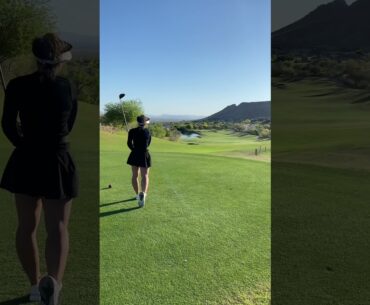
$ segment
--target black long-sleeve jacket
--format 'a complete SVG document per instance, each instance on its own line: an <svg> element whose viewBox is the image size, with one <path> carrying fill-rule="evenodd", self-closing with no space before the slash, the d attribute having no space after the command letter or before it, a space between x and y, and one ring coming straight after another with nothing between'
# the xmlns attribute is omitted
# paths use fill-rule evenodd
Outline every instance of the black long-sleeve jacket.
<svg viewBox="0 0 370 305"><path fill-rule="evenodd" d="M128 137L127 144L131 151L144 152L146 152L151 142L151 136L149 130L145 128L139 126L139 127L131 129L130 130L128 134Z"/></svg>
<svg viewBox="0 0 370 305"><path fill-rule="evenodd" d="M71 132L76 118L77 110L77 101L73 95L69 81L62 77L58 77L52 81L41 81L39 73L34 73L29 75L24 76L13 79L8 85L6 90L4 103L3 114L1 123L4 133L11 143L16 147L20 145L50 147L56 146L65 141L65 137ZM21 133L17 127L17 121L19 117L21 125Z"/></svg>

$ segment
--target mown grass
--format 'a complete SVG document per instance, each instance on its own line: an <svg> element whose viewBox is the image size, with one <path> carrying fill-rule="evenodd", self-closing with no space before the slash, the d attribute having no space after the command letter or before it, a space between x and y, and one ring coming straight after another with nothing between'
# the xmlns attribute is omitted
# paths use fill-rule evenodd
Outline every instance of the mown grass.
<svg viewBox="0 0 370 305"><path fill-rule="evenodd" d="M128 304L132 305L149 304L167 305L210 304L251 304L254 295L260 300L252 304L268 304L269 298L270 262L270 168L268 163L243 159L217 156L218 153L254 147L257 143L251 138L243 138L223 132L214 133L210 132L204 133L198 145L189 145L185 142L175 143L154 138L151 148L153 163L147 207L137 210L137 201L130 201L134 195L130 184L130 168L125 164L128 155L125 133L112 134L101 132L101 207L100 211L101 277L101 304ZM106 188L111 183L112 189Z"/></svg>
<svg viewBox="0 0 370 305"><path fill-rule="evenodd" d="M286 89L274 89L274 103L272 107L275 117L272 131L275 144L273 148L274 158L286 161L293 161L327 165L332 164L333 167L362 168L370 168L370 161L366 157L370 151L370 145L366 138L370 131L370 125L368 120L370 113L370 102L356 103L356 101L369 95L362 90L340 88L334 83L319 79L312 79L304 81L286 84Z"/></svg>
<svg viewBox="0 0 370 305"><path fill-rule="evenodd" d="M304 305L319 304L338 304L343 305L368 304L370 297L366 279L370 271L367 257L370 250L368 236L370 232L368 206L370 175L370 164L369 159L370 145L368 140L370 105L364 98L368 94L360 90L342 89L335 84L321 79L308 79L300 82L287 83L285 89L273 89L272 94L273 105L272 110L273 121L272 134L274 143L272 157L272 277L273 281L272 298L276 304L300 304ZM363 103L354 103L361 99Z"/></svg>
<svg viewBox="0 0 370 305"><path fill-rule="evenodd" d="M153 138L154 144L151 149L154 152L182 153L187 154L213 155L216 156L228 156L249 159L253 160L257 159L269 162L271 155L271 141L267 140L258 140L254 135L244 135L228 130L223 130L219 131L215 130L201 130L203 131L198 131L202 137L193 139L183 140L177 142L173 142L156 138ZM101 152L117 149L116 143L121 142L121 149L125 148L125 135L122 133L113 133L107 138L101 137ZM257 156L255 153L257 148Z"/></svg>

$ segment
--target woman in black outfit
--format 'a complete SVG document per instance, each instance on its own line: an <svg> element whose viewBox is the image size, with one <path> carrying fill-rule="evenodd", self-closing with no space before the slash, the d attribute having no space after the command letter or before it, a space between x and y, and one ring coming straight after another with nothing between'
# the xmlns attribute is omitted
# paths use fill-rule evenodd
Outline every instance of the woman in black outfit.
<svg viewBox="0 0 370 305"><path fill-rule="evenodd" d="M13 79L6 89L2 122L2 127L6 136L15 148L5 168L0 185L3 188L15 194L15 202L19 221L16 236L16 248L21 263L31 283L30 301L41 301L41 304L57 305L69 248L68 225L72 201L77 195L78 184L76 170L68 148L67 136L71 131L77 114L77 102L72 93L70 84L67 79L57 76L64 62L71 59L71 45L61 40L54 34L48 34L34 40L32 47L33 52L37 60L38 69L35 73ZM39 257L36 234L42 208L44 210L47 235L45 254L46 258L47 274L40 281L40 270ZM20 120L20 128L17 128L17 116Z"/></svg>
<svg viewBox="0 0 370 305"><path fill-rule="evenodd" d="M149 184L149 169L151 166L151 157L148 148L151 142L151 136L149 131L146 127L150 120L147 116L142 115L137 117L138 127L129 130L127 144L131 151L131 152L127 161L127 164L131 165L132 169L132 185L137 197L140 208L144 206ZM139 194L139 185L138 180L139 170L141 175L141 191Z"/></svg>

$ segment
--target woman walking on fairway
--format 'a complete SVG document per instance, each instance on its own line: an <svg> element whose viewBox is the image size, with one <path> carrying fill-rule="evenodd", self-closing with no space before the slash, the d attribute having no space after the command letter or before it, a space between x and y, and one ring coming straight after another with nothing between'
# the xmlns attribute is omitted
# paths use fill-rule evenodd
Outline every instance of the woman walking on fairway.
<svg viewBox="0 0 370 305"><path fill-rule="evenodd" d="M68 224L71 209L72 199L77 196L77 176L74 163L69 153L67 136L71 131L76 117L77 103L73 97L69 81L57 75L63 64L71 59L71 45L61 40L54 34L49 33L33 41L32 50L36 58L38 68L35 73L13 79L6 89L2 122L2 127L6 136L15 148L5 168L0 185L3 188L15 194L15 203L18 216L18 227L16 233L16 250L22 266L31 284L30 301L40 301L44 305L57 305L68 254L69 244ZM47 274L40 279L40 269L39 254L36 236L42 209L44 210L45 222L47 236L45 250ZM19 117L21 125L17 127L17 117Z"/></svg>
<svg viewBox="0 0 370 305"><path fill-rule="evenodd" d="M127 161L127 164L131 165L132 169L132 185L134 190L137 195L138 203L140 207L144 207L149 184L149 170L151 166L151 157L148 148L151 142L151 136L149 130L145 128L150 121L148 117L142 115L137 117L138 127L129 130L127 144L131 151L131 152ZM139 170L141 175L141 192L139 192L139 181L138 183Z"/></svg>

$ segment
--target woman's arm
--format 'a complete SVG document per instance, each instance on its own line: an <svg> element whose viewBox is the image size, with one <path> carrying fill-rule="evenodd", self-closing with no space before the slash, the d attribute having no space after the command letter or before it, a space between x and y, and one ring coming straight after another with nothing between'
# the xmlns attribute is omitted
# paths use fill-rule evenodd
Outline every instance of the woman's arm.
<svg viewBox="0 0 370 305"><path fill-rule="evenodd" d="M149 146L150 146L151 140L151 135L148 129L144 129L144 138L142 140L142 144L145 151L147 151Z"/></svg>
<svg viewBox="0 0 370 305"><path fill-rule="evenodd" d="M149 147L151 143L151 136L150 132L148 132L148 136L147 147Z"/></svg>
<svg viewBox="0 0 370 305"><path fill-rule="evenodd" d="M78 103L76 95L74 88L73 89L71 85L69 85L70 89L70 93L72 102L72 107L69 118L68 119L68 131L71 132L75 122L78 110Z"/></svg>
<svg viewBox="0 0 370 305"><path fill-rule="evenodd" d="M74 125L76 119L78 108L78 103L76 99L73 99L72 102L72 109L70 115L68 119L68 130L70 133Z"/></svg>
<svg viewBox="0 0 370 305"><path fill-rule="evenodd" d="M3 114L1 123L3 131L6 136L12 144L16 147L21 143L22 138L19 134L17 130L17 117L19 112L16 94L16 89L14 83L10 82L6 90L5 95L3 110Z"/></svg>
<svg viewBox="0 0 370 305"><path fill-rule="evenodd" d="M131 151L134 150L133 141L133 130L131 129L128 134L127 146L129 147Z"/></svg>

